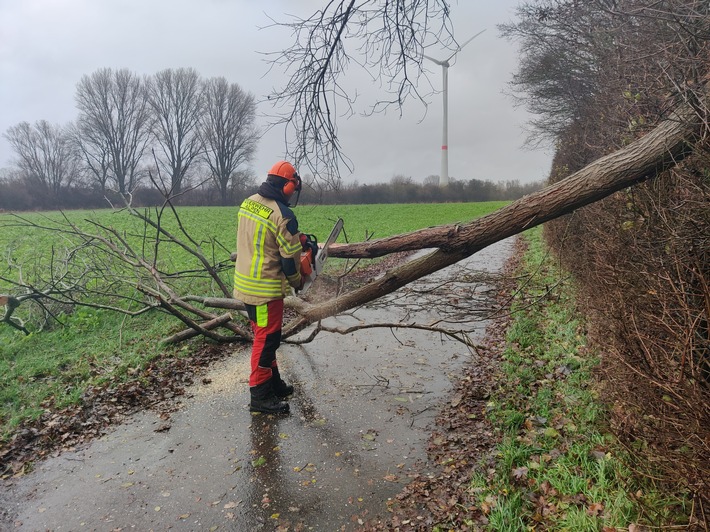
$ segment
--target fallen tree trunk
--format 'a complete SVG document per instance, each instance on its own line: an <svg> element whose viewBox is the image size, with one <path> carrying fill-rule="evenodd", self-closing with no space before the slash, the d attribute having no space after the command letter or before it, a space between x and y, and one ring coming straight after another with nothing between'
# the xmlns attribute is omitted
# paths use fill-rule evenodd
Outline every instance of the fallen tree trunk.
<svg viewBox="0 0 710 532"><path fill-rule="evenodd" d="M625 148L601 158L563 180L540 191L522 198L495 212L466 224L456 224L430 228L363 243L331 245L329 256L345 258L373 258L396 252L426 248L440 248L431 254L390 270L381 278L351 292L318 305L298 305L299 317L284 328L284 337L297 333L309 324L369 302L463 259L494 243L593 203L618 191L653 177L676 164L691 152L695 141L701 133L704 123L693 106L685 104L648 134Z"/></svg>
<svg viewBox="0 0 710 532"><path fill-rule="evenodd" d="M648 134L620 150L598 159L570 176L537 192L524 197L488 215L468 223L440 226L366 242L351 244L333 244L329 250L329 256L344 258L374 258L395 252L439 247L442 251L466 251L472 254L493 243L602 199L618 191L653 177L676 164L692 151L694 142L701 133L703 123L693 105L685 104Z"/></svg>
<svg viewBox="0 0 710 532"><path fill-rule="evenodd" d="M453 224L425 229L366 242L351 244L333 244L329 250L330 257L349 258L374 258L397 252L433 248L437 250L423 257L406 263L387 272L384 276L357 289L317 305L310 304L295 298L287 298L287 304L300 315L285 325L283 332L284 338L292 336L312 323L367 303L392 292L414 281L457 262L492 244L602 199L618 191L654 177L676 164L693 151L693 145L701 135L706 124L697 108L689 103L685 103L646 135L620 150L599 159L565 179L516 201L486 216L464 224ZM213 306L222 306L220 298L212 298ZM224 301L223 308L233 308Z"/></svg>

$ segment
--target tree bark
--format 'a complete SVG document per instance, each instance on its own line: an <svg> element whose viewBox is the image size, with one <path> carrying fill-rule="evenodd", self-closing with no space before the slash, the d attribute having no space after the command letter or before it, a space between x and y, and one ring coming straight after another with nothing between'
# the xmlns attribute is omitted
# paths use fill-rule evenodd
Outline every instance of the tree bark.
<svg viewBox="0 0 710 532"><path fill-rule="evenodd" d="M651 132L622 149L599 159L565 179L514 202L486 216L465 224L454 224L430 228L363 243L332 245L329 249L329 256L344 258L373 258L396 252L429 248L440 248L430 254L388 271L383 277L349 293L317 305L296 305L299 316L284 328L284 338L294 334L309 324L364 304L396 290L418 279L459 261L492 244L602 199L618 191L653 177L676 164L692 151L694 142L701 133L704 124L695 108L686 102Z"/></svg>

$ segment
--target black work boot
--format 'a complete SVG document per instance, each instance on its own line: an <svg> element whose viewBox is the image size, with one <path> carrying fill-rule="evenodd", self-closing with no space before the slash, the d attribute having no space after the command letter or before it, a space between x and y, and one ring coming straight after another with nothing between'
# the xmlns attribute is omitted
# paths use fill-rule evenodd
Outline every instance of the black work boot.
<svg viewBox="0 0 710 532"><path fill-rule="evenodd" d="M272 377L271 381L273 385L273 389L276 396L282 399L287 397L293 394L294 390L293 386L285 383L282 379L280 375L278 367L272 367Z"/></svg>
<svg viewBox="0 0 710 532"><path fill-rule="evenodd" d="M289 412L289 404L280 400L274 392L272 378L270 380L256 386L250 387L251 402L250 403L250 411L255 412L261 412L271 414L285 414Z"/></svg>

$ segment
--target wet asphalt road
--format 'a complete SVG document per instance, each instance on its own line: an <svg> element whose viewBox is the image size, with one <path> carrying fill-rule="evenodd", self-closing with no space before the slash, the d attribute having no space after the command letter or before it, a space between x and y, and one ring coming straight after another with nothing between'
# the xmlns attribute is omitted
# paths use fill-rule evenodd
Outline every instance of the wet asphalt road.
<svg viewBox="0 0 710 532"><path fill-rule="evenodd" d="M296 385L289 416L252 415L248 410L248 352L240 351L213 366L203 383L190 388L179 409L167 421L151 410L139 413L88 446L45 460L30 474L16 482L5 495L13 520L11 530L239 530L352 530L376 516L387 516L387 503L407 483L407 475L426 457L425 448L439 405L447 400L452 380L472 357L467 347L430 331L368 329L345 335L321 333L314 342L301 346L283 345L278 355L282 374ZM428 323L440 317L432 302L448 298L458 307L464 299L474 306L485 306L485 301L474 301L461 287L443 282L462 278L474 271L498 272L513 249L511 239L489 247L470 259L416 283L416 293L398 293L373 308L359 309L354 315L328 320L328 325L399 321ZM434 296L419 293L431 287L438 287ZM485 330L485 320L476 324L478 335Z"/></svg>

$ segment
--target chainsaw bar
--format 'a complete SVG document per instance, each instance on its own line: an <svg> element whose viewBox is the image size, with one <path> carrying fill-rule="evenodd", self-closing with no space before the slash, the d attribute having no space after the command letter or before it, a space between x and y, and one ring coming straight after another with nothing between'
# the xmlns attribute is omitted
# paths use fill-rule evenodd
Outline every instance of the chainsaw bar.
<svg viewBox="0 0 710 532"><path fill-rule="evenodd" d="M315 268L316 276L319 275L323 271L324 265L327 259L330 245L336 241L343 227L344 221L339 217L326 241L323 246L316 255L315 262Z"/></svg>

